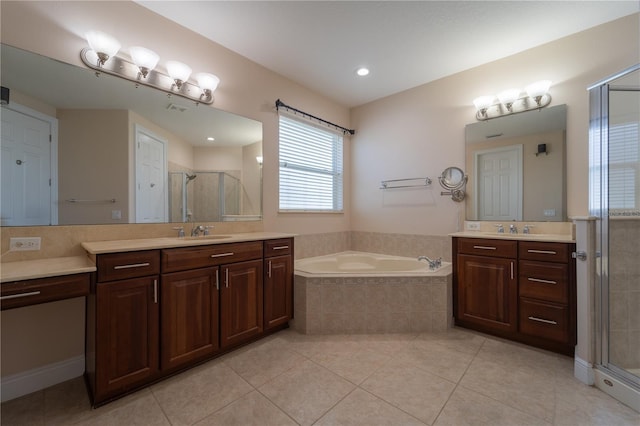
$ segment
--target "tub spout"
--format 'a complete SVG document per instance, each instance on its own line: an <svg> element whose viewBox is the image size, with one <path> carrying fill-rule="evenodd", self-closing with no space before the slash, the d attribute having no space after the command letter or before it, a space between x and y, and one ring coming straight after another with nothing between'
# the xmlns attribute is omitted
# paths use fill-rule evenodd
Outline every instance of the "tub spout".
<svg viewBox="0 0 640 426"><path fill-rule="evenodd" d="M442 263L442 259L440 258L432 260L426 256L418 256L418 261L426 260L428 262L430 270L434 270L441 267Z"/></svg>

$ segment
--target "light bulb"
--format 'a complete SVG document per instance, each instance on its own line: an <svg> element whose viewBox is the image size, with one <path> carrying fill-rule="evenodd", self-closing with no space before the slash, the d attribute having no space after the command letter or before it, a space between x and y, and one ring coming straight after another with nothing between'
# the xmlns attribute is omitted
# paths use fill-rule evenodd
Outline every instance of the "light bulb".
<svg viewBox="0 0 640 426"><path fill-rule="evenodd" d="M203 96L210 98L217 87L220 81L218 77L212 74L208 73L199 73L195 75L195 77L199 86L203 91Z"/></svg>
<svg viewBox="0 0 640 426"><path fill-rule="evenodd" d="M167 71L168 73L175 83L177 88L180 89L185 81L186 82L191 74L192 70L189 66L183 63L176 61L169 61L166 63Z"/></svg>
<svg viewBox="0 0 640 426"><path fill-rule="evenodd" d="M138 46L134 46L129 49L133 61L140 70L141 75L146 78L148 72L154 69L158 63L159 57L156 53L146 48Z"/></svg>
<svg viewBox="0 0 640 426"><path fill-rule="evenodd" d="M95 51L99 59L99 65L103 65L109 58L117 53L121 46L119 42L113 37L105 33L98 31L89 31L85 35L90 48Z"/></svg>

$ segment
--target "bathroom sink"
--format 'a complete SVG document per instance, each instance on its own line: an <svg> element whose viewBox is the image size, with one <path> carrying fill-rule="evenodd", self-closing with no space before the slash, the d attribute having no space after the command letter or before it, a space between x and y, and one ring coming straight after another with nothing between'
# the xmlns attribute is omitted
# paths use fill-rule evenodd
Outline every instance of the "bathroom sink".
<svg viewBox="0 0 640 426"><path fill-rule="evenodd" d="M183 240L189 240L193 241L202 240L202 241L206 240L210 240L227 239L232 237L229 235L205 235L203 236L194 236L182 237L178 237L178 239Z"/></svg>

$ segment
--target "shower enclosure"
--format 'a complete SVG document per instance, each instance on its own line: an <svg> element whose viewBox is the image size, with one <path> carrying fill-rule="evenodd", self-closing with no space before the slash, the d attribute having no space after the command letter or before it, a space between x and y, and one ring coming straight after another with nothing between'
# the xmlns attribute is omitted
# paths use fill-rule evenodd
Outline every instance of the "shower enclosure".
<svg viewBox="0 0 640 426"><path fill-rule="evenodd" d="M169 216L171 222L221 222L226 215L239 215L241 210L241 196L242 186L239 178L235 176L230 172L215 171L193 172L175 171L169 173Z"/></svg>
<svg viewBox="0 0 640 426"><path fill-rule="evenodd" d="M589 88L591 109L590 130L590 214L596 218L596 247L599 257L596 263L596 325L598 332L596 339L596 351L597 369L613 379L622 382L634 391L640 391L640 176L640 63Z"/></svg>

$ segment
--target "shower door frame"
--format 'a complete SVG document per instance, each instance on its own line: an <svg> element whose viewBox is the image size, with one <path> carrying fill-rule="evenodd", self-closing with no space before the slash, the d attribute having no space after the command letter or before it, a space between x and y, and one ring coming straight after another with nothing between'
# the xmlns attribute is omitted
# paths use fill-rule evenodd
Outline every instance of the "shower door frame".
<svg viewBox="0 0 640 426"><path fill-rule="evenodd" d="M596 367L635 389L640 391L640 378L626 370L610 363L609 318L609 291L610 287L609 258L609 162L608 154L609 142L609 101L610 83L626 75L640 70L640 64L636 64L589 87L590 111L590 120L589 131L590 137L589 156L590 160L589 169L589 203L590 215L597 218L596 223L596 280L595 297L596 319L595 353ZM599 173L595 171L599 167Z"/></svg>

